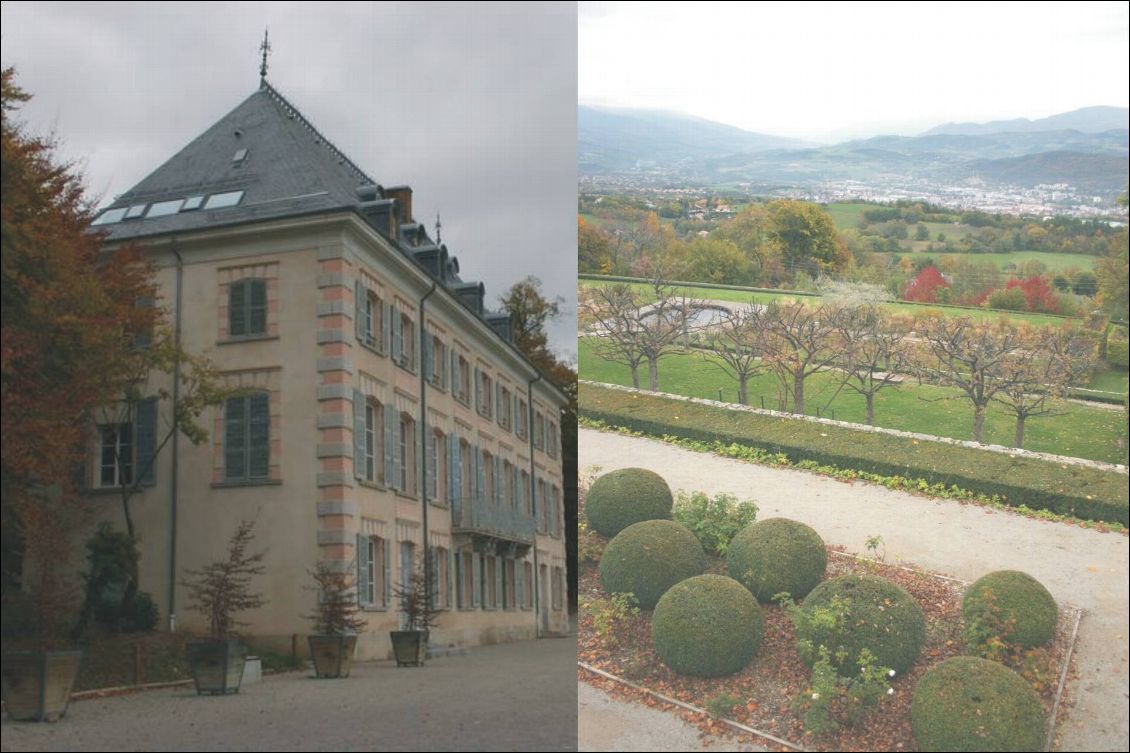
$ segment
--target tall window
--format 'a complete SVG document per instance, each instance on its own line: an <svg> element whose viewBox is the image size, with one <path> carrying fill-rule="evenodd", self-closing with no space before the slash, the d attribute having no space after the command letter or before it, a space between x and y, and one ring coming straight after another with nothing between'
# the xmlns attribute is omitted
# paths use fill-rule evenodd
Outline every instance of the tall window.
<svg viewBox="0 0 1130 753"><path fill-rule="evenodd" d="M503 504L512 509L516 509L513 466L509 460L504 459L502 463L502 477L500 481L503 490L502 495Z"/></svg>
<svg viewBox="0 0 1130 753"><path fill-rule="evenodd" d="M460 454L461 470L460 477L462 488L460 492L461 499L467 501L472 499L474 491L475 475L474 462L470 445L464 440L460 440Z"/></svg>
<svg viewBox="0 0 1130 753"><path fill-rule="evenodd" d="M527 561L523 563L525 589L524 590L524 603L522 606L527 609L533 608L535 587L533 566L531 562Z"/></svg>
<svg viewBox="0 0 1130 753"><path fill-rule="evenodd" d="M374 348L383 348L386 344L381 342L382 324L381 320L382 314L381 300L371 291L365 290L363 305L362 337L365 344Z"/></svg>
<svg viewBox="0 0 1130 753"><path fill-rule="evenodd" d="M266 279L242 279L230 284L228 313L229 317L229 336L236 337L263 335L267 333L267 300Z"/></svg>
<svg viewBox="0 0 1130 753"><path fill-rule="evenodd" d="M473 557L478 556L468 550L458 553L456 560L459 569L458 588L458 607L463 608L471 608L473 604L474 582L474 572Z"/></svg>
<svg viewBox="0 0 1130 753"><path fill-rule="evenodd" d="M106 487L118 486L131 483L133 479L134 448L133 443L133 423L125 423L100 425L100 452L99 485Z"/></svg>
<svg viewBox="0 0 1130 753"><path fill-rule="evenodd" d="M377 460L382 456L379 445L381 434L380 428L381 424L380 406L374 402L366 401L365 408L364 449L365 453L365 480L372 482L377 482L383 474L383 463Z"/></svg>
<svg viewBox="0 0 1130 753"><path fill-rule="evenodd" d="M535 412L534 419L534 446L538 449L545 450L545 442L544 419L543 415L539 412Z"/></svg>
<svg viewBox="0 0 1130 753"><path fill-rule="evenodd" d="M411 371L415 371L415 322L406 314L393 312L394 331L393 358L400 366Z"/></svg>
<svg viewBox="0 0 1130 753"><path fill-rule="evenodd" d="M484 485L483 494L486 501L492 502L495 498L495 489L496 481L494 471L494 464L492 455L488 452L484 450L481 454L481 460L484 471Z"/></svg>
<svg viewBox="0 0 1130 753"><path fill-rule="evenodd" d="M225 479L231 481L244 481L268 478L270 461L270 396L266 391L245 396L229 398L225 403L224 436Z"/></svg>
<svg viewBox="0 0 1130 753"><path fill-rule="evenodd" d="M512 428L512 399L510 390L507 387L499 385L498 390L498 401L497 420L500 426L508 430Z"/></svg>
<svg viewBox="0 0 1130 753"><path fill-rule="evenodd" d="M445 501L445 491L447 487L447 446L445 434L438 430L432 430L428 457L427 482L427 490L428 498L441 504Z"/></svg>
<svg viewBox="0 0 1130 753"><path fill-rule="evenodd" d="M513 609L516 605L516 587L515 583L516 575L516 562L512 559L504 559L503 580L503 607L509 609Z"/></svg>
<svg viewBox="0 0 1130 753"><path fill-rule="evenodd" d="M446 347L444 343L437 334L431 337L431 361L429 365L430 373L427 375L430 382L434 387L441 388L445 388L447 380L446 375L447 365L448 361Z"/></svg>
<svg viewBox="0 0 1130 753"><path fill-rule="evenodd" d="M465 404L470 401L471 378L470 373L471 371L469 362L462 355L458 355L456 373L453 375L456 381L452 384L456 392L455 397Z"/></svg>
<svg viewBox="0 0 1130 753"><path fill-rule="evenodd" d="M476 407L479 414L488 419L492 417L492 412L491 408L494 397L493 392L493 381L489 375L483 370L480 369L476 371Z"/></svg>
<svg viewBox="0 0 1130 753"><path fill-rule="evenodd" d="M550 457L556 458L558 453L559 437L559 432L557 424L555 422L547 420L546 439L547 452Z"/></svg>
<svg viewBox="0 0 1130 753"><path fill-rule="evenodd" d="M525 399L519 399L518 404L518 414L516 418L517 422L517 433L520 438L524 439L528 438L528 408Z"/></svg>
<svg viewBox="0 0 1130 753"><path fill-rule="evenodd" d="M357 555L359 603L361 607L388 608L387 595L389 591L386 582L385 564L387 558L386 547L388 542L377 536L359 536L358 557Z"/></svg>
<svg viewBox="0 0 1130 753"><path fill-rule="evenodd" d="M523 470L521 474L522 488L520 495L524 503L524 512L526 516L533 517L534 511L530 494L530 477L528 471Z"/></svg>
<svg viewBox="0 0 1130 753"><path fill-rule="evenodd" d="M414 422L406 413L400 415L397 453L399 477L396 481L398 490L409 495L415 492L416 477L415 460Z"/></svg>
<svg viewBox="0 0 1130 753"><path fill-rule="evenodd" d="M492 555L484 556L485 564L483 571L484 586L483 591L483 603L484 607L497 608L499 604L498 581L498 558Z"/></svg>

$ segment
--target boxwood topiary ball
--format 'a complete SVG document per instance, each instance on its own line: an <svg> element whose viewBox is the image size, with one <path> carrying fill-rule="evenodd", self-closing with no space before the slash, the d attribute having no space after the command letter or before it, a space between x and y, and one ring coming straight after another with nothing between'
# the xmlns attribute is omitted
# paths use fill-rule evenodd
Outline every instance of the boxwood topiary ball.
<svg viewBox="0 0 1130 753"><path fill-rule="evenodd" d="M652 638L657 653L665 664L679 674L701 677L715 677L731 674L744 668L754 656L762 641L762 618L757 601L739 582L724 576L709 574L690 578L671 587L659 601L652 618Z"/></svg>
<svg viewBox="0 0 1130 753"><path fill-rule="evenodd" d="M670 520L672 516L673 497L670 489L662 477L652 471L640 468L629 468L606 473L593 483L586 497L585 510L589 525L604 536L611 538L630 525L646 520L663 519Z"/></svg>
<svg viewBox="0 0 1130 753"><path fill-rule="evenodd" d="M1035 751L1044 749L1046 726L1043 710L1037 694L1022 677L1004 665L975 657L956 657L943 662L925 674L916 686L911 707L912 729L922 751Z"/></svg>
<svg viewBox="0 0 1130 753"><path fill-rule="evenodd" d="M859 671L858 659L862 649L867 648L875 658L879 666L886 666L901 674L915 662L925 641L926 628L923 612L911 595L896 584L876 576L843 575L823 582L810 592L801 609L807 618L797 629L798 642L807 640L813 650L805 650L803 642L800 650L801 658L811 667L818 657L818 647L823 644L834 657L841 648L846 652L845 660L836 667L842 675L851 675ZM815 612L822 609L828 609L839 615L836 620L838 627L829 627L811 619Z"/></svg>
<svg viewBox="0 0 1130 753"><path fill-rule="evenodd" d="M1054 636L1058 619L1058 609L1054 598L1040 582L1025 573L1017 571L997 571L983 576L970 587L963 600L963 612L967 629L976 623L986 619L1004 624L1014 620L1009 633L1001 636L1006 642L1030 648L1041 646L1049 642Z"/></svg>
<svg viewBox="0 0 1130 753"><path fill-rule="evenodd" d="M778 594L786 591L794 598L803 598L820 582L826 569L827 559L824 542L814 530L803 523L783 518L770 518L746 527L733 538L727 549L726 558L729 575L746 586L760 602L769 602Z"/></svg>
<svg viewBox="0 0 1130 753"><path fill-rule="evenodd" d="M633 593L642 609L652 610L660 598L670 587L683 580L702 573L706 567L705 555L700 543L691 531L675 522L664 520L648 520L628 526L609 542L600 560L599 571L604 588L610 593Z"/></svg>

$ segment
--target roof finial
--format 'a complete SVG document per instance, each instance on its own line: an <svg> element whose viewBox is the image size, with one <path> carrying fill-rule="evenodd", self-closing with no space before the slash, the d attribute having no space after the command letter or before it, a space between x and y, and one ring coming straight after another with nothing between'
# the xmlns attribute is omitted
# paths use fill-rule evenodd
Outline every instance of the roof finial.
<svg viewBox="0 0 1130 753"><path fill-rule="evenodd" d="M437 212L435 225L436 241L437 245L441 243L441 230L442 226L440 218L440 214L438 210Z"/></svg>
<svg viewBox="0 0 1130 753"><path fill-rule="evenodd" d="M264 37L263 41L260 46L261 54L262 52L261 64L259 72L261 79L261 83L265 82L268 68L268 56L271 50L271 46L269 42L269 28L265 28Z"/></svg>

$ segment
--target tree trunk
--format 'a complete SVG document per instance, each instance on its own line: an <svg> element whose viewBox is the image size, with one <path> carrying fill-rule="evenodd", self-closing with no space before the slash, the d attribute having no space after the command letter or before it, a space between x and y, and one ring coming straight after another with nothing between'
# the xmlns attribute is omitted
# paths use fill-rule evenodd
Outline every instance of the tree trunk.
<svg viewBox="0 0 1130 753"><path fill-rule="evenodd" d="M985 414L985 406L975 406L975 412L973 430L973 440L978 443L982 443L983 429Z"/></svg>
<svg viewBox="0 0 1130 753"><path fill-rule="evenodd" d="M804 390L804 378L803 374L794 374L794 386L793 413L800 415L804 414L805 407Z"/></svg>
<svg viewBox="0 0 1130 753"><path fill-rule="evenodd" d="M874 425L874 393L865 393L866 407L866 421L868 425Z"/></svg>
<svg viewBox="0 0 1130 753"><path fill-rule="evenodd" d="M632 386L636 389L640 389L640 382L638 364L631 365Z"/></svg>
<svg viewBox="0 0 1130 753"><path fill-rule="evenodd" d="M1016 448L1022 448L1024 439L1025 429L1025 424L1026 416L1018 414L1017 419L1013 446Z"/></svg>
<svg viewBox="0 0 1130 753"><path fill-rule="evenodd" d="M738 393L739 404L744 405L748 405L748 377L744 375L739 377L739 395Z"/></svg>
<svg viewBox="0 0 1130 753"><path fill-rule="evenodd" d="M652 391L659 391L659 385L657 365L657 359L649 359L648 365L649 379L649 389Z"/></svg>

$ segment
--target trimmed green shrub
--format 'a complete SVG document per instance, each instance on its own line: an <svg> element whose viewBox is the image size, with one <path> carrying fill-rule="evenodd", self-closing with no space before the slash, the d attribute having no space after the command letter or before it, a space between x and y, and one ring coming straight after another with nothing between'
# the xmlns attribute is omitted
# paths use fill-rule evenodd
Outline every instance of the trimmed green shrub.
<svg viewBox="0 0 1130 753"><path fill-rule="evenodd" d="M667 590L678 582L702 573L706 567L705 555L697 538L686 528L672 521L662 520L648 520L628 526L611 540L605 549L599 564L599 573L604 589L610 593L632 593L642 609L651 610Z"/></svg>
<svg viewBox="0 0 1130 753"><path fill-rule="evenodd" d="M826 647L841 674L858 673L860 653L864 649L869 650L876 664L891 668L901 675L915 662L925 641L926 631L923 612L912 596L898 585L877 576L842 575L823 582L810 592L800 609L801 617L797 622L798 653L810 668L819 657L819 646Z"/></svg>
<svg viewBox="0 0 1130 753"><path fill-rule="evenodd" d="M733 538L727 550L726 558L729 575L746 586L760 602L769 602L778 594L786 592L795 599L804 597L820 582L826 569L827 557L824 543L815 530L800 522L782 518L770 518L747 527Z"/></svg>
<svg viewBox="0 0 1130 753"><path fill-rule="evenodd" d="M665 664L679 674L701 677L716 677L734 673L745 667L754 656L762 641L762 617L757 602L741 584L725 576L707 574L690 578L675 585L664 594L655 609L652 620L652 638L657 653Z"/></svg>
<svg viewBox="0 0 1130 753"><path fill-rule="evenodd" d="M589 525L598 532L608 538L613 537L632 524L647 520L662 519L670 520L672 516L673 497L668 485L657 473L641 468L627 468L604 474L592 484L585 501L585 510Z"/></svg>
<svg viewBox="0 0 1130 753"><path fill-rule="evenodd" d="M1053 596L1041 583L1028 574L1017 571L997 571L981 577L967 591L963 600L963 612L965 620L967 640L975 650L987 638L997 637L1010 644L1031 648L1046 645L1054 636L1058 619L1058 608Z"/></svg>
<svg viewBox="0 0 1130 753"><path fill-rule="evenodd" d="M927 482L1001 497L1006 504L1053 511L1060 514L1130 525L1130 495L1125 475L1078 465L1067 465L1039 459L1018 457L940 442L922 441L915 445L900 437L785 417L765 415L651 395L635 394L590 384L579 385L580 413L586 417L654 436L670 435L696 441L736 444L786 456L794 463L806 461L889 476L920 478Z"/></svg>
<svg viewBox="0 0 1130 753"><path fill-rule="evenodd" d="M943 662L925 674L916 686L911 707L912 729L922 751L1037 751L1045 748L1046 722L1039 697L1023 678L1003 665L974 657L956 657Z"/></svg>

